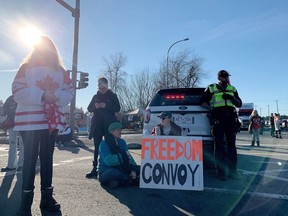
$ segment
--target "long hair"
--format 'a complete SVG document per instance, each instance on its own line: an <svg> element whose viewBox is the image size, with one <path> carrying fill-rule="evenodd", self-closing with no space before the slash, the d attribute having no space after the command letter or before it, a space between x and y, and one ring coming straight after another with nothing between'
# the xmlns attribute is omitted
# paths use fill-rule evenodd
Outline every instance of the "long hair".
<svg viewBox="0 0 288 216"><path fill-rule="evenodd" d="M253 110L251 114L251 117L256 116L258 116L258 111L257 110Z"/></svg>
<svg viewBox="0 0 288 216"><path fill-rule="evenodd" d="M41 36L40 41L39 43L34 46L31 52L24 60L22 64L27 64L30 66L44 65L51 68L56 69L64 68L61 58L56 47L50 38L46 36Z"/></svg>
<svg viewBox="0 0 288 216"><path fill-rule="evenodd" d="M120 148L119 147L116 143L116 141L114 137L111 133L108 133L104 135L104 138L112 154L116 154L120 152Z"/></svg>

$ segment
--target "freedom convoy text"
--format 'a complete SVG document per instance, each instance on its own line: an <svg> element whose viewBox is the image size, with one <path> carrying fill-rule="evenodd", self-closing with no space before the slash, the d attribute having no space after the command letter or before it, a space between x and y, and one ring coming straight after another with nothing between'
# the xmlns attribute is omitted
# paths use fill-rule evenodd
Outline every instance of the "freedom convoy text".
<svg viewBox="0 0 288 216"><path fill-rule="evenodd" d="M177 136L143 136L142 142L141 159L141 164L140 187L143 188L189 190L203 190L203 165L202 142L201 137Z"/></svg>

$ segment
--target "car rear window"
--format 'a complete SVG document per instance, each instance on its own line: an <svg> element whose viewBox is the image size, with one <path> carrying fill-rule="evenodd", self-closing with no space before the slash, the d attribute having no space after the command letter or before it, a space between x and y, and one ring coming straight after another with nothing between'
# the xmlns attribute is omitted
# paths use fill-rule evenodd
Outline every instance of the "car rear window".
<svg viewBox="0 0 288 216"><path fill-rule="evenodd" d="M200 100L204 91L204 88L181 88L179 89L167 89L159 90L151 101L149 105L150 106L164 106L183 105L200 105L201 101Z"/></svg>

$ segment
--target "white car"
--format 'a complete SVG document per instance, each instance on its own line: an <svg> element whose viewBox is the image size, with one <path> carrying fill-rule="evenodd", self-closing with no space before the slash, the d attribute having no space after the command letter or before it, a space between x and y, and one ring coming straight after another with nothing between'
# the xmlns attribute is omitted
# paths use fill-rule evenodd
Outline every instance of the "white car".
<svg viewBox="0 0 288 216"><path fill-rule="evenodd" d="M157 92L156 93L147 107L145 111L143 131L143 135L147 135L151 134L153 127L160 123L160 118L157 116L163 111L168 111L172 113L172 121L178 125L182 128L182 135L200 137L202 137L204 162L213 161L213 148L214 142L213 138L211 134L211 127L207 115L209 111L200 105L200 100L205 89L203 88L171 88L167 89L162 89Z"/></svg>

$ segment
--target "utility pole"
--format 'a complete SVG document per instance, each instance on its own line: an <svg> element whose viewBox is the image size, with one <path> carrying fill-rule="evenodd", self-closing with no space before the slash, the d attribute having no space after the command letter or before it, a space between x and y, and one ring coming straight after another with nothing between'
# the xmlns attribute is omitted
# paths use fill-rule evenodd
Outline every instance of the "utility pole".
<svg viewBox="0 0 288 216"><path fill-rule="evenodd" d="M170 87L168 86L169 84L168 78L169 74L169 63L168 65L169 57L169 53L172 47L176 44L180 42L187 41L189 40L189 38L185 38L185 39L180 40L173 43L169 48L167 52L166 65L166 88Z"/></svg>
<svg viewBox="0 0 288 216"><path fill-rule="evenodd" d="M74 42L73 51L72 70L72 79L73 89L74 95L70 105L69 124L73 132L75 128L75 123L74 114L76 102L76 91L77 85L76 87L77 77L77 72L78 56L78 52L79 32L79 28L80 8L80 0L76 0L76 5L75 9L65 2L63 1L65 0L55 0L59 3L64 7L69 10L74 18Z"/></svg>
<svg viewBox="0 0 288 216"><path fill-rule="evenodd" d="M278 100L275 100L276 104L277 112L279 114L278 104Z"/></svg>
<svg viewBox="0 0 288 216"><path fill-rule="evenodd" d="M269 104L268 106L267 104L268 110L268 118L270 115Z"/></svg>

